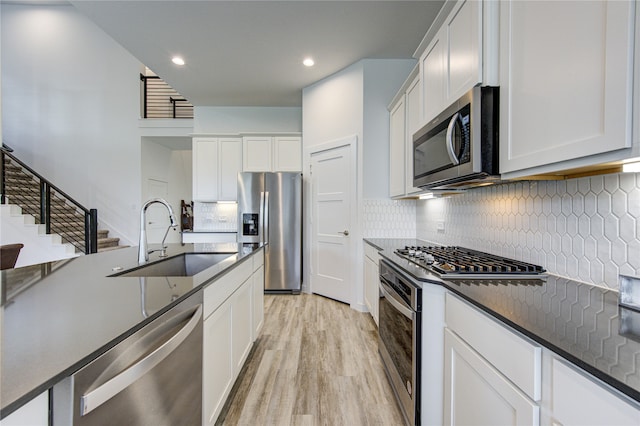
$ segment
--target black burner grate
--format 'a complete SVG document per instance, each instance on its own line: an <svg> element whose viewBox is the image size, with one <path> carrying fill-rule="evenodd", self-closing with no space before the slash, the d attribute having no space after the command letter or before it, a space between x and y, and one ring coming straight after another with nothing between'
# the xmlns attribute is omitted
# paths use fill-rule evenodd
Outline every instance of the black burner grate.
<svg viewBox="0 0 640 426"><path fill-rule="evenodd" d="M398 254L419 265L433 270L441 274L490 274L494 275L529 274L540 274L546 271L540 266L457 246L424 246L408 247L397 249Z"/></svg>

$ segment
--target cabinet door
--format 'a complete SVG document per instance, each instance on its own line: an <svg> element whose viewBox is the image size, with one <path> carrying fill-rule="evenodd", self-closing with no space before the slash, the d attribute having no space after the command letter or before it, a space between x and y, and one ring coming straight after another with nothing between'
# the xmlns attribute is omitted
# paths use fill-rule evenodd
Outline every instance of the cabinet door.
<svg viewBox="0 0 640 426"><path fill-rule="evenodd" d="M420 74L422 86L423 116L421 121L425 124L437 115L443 108L445 97L445 86L446 34L442 29L431 42L420 59Z"/></svg>
<svg viewBox="0 0 640 426"><path fill-rule="evenodd" d="M377 284L377 274L374 273L375 265L373 261L367 256L365 256L364 261L364 298L365 304L369 310L372 316L375 320L376 315L374 313L374 306L372 296L372 288L374 284Z"/></svg>
<svg viewBox="0 0 640 426"><path fill-rule="evenodd" d="M219 141L219 161L218 165L219 175L219 195L218 200L227 201L237 201L237 174L242 171L242 141L238 138L221 138Z"/></svg>
<svg viewBox="0 0 640 426"><path fill-rule="evenodd" d="M203 425L214 425L234 382L234 366L232 356L232 304L228 301L222 305L204 321L203 334Z"/></svg>
<svg viewBox="0 0 640 426"><path fill-rule="evenodd" d="M405 190L406 194L410 194L422 191L413 186L413 134L418 131L421 125L422 110L421 93L421 82L418 75L407 89L405 98L406 106L406 129L405 166Z"/></svg>
<svg viewBox="0 0 640 426"><path fill-rule="evenodd" d="M253 340L255 341L259 335L264 323L264 267L261 266L258 270L255 271L252 277L253 283L253 293L252 306Z"/></svg>
<svg viewBox="0 0 640 426"><path fill-rule="evenodd" d="M270 172L272 169L272 137L243 137L243 171L248 172Z"/></svg>
<svg viewBox="0 0 640 426"><path fill-rule="evenodd" d="M7 417L3 418L1 422L2 426L22 426L26 425L33 426L47 426L50 424L49 417L49 392L46 391L41 394L30 401L23 406L12 413Z"/></svg>
<svg viewBox="0 0 640 426"><path fill-rule="evenodd" d="M251 301L253 292L253 283L252 279L248 279L233 295L231 299L232 307L232 355L234 367L234 379L238 375L250 351L253 341L252 312L252 305Z"/></svg>
<svg viewBox="0 0 640 426"><path fill-rule="evenodd" d="M446 84L447 96L443 108L449 105L477 84L482 83L482 2L473 0L460 0L450 14L445 24L448 42Z"/></svg>
<svg viewBox="0 0 640 426"><path fill-rule="evenodd" d="M516 387L496 370L470 347L448 329L445 329L445 344L444 425L539 425L539 407L531 401Z"/></svg>
<svg viewBox="0 0 640 426"><path fill-rule="evenodd" d="M406 142L405 137L405 101L403 96L390 112L389 162L389 193L390 197L401 196L405 195L405 167L406 161L405 146Z"/></svg>
<svg viewBox="0 0 640 426"><path fill-rule="evenodd" d="M640 425L640 410L637 403L631 403L624 400L590 378L559 360L555 358L552 361L552 413L554 425L629 425Z"/></svg>
<svg viewBox="0 0 640 426"><path fill-rule="evenodd" d="M273 140L273 172L302 172L302 142L300 137L275 137Z"/></svg>
<svg viewBox="0 0 640 426"><path fill-rule="evenodd" d="M631 119L634 18L635 1L571 1L519 2L501 2L500 21L500 103L500 173L511 172L556 163L542 171L549 172L567 168L559 162L631 147ZM573 166L585 166L598 162L597 157Z"/></svg>
<svg viewBox="0 0 640 426"><path fill-rule="evenodd" d="M196 201L217 201L219 196L218 189L219 182L218 179L218 138L194 138L192 142L193 170L193 199Z"/></svg>

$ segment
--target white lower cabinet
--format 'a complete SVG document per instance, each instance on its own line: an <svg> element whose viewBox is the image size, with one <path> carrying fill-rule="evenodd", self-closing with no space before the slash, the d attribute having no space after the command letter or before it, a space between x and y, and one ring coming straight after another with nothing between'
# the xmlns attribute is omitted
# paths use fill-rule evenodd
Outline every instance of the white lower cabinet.
<svg viewBox="0 0 640 426"><path fill-rule="evenodd" d="M555 426L584 425L640 425L640 403L632 400L548 349L543 349L536 343L454 295L447 293L445 298L446 302L444 348L444 425L551 425Z"/></svg>
<svg viewBox="0 0 640 426"><path fill-rule="evenodd" d="M221 410L234 382L232 351L232 316L231 303L225 303L204 321L203 336L203 425L214 425Z"/></svg>
<svg viewBox="0 0 640 426"><path fill-rule="evenodd" d="M463 341L449 330L445 328L445 337L444 344L445 350L444 425L534 425L539 424L539 407L482 357Z"/></svg>
<svg viewBox="0 0 640 426"><path fill-rule="evenodd" d="M1 426L47 426L50 424L49 419L49 392L45 391L0 421Z"/></svg>
<svg viewBox="0 0 640 426"><path fill-rule="evenodd" d="M448 293L445 298L445 320L446 324L444 342L444 425L451 425L536 425L540 424L540 407L538 402L541 396L542 364L541 348L532 342L513 332L452 294Z"/></svg>
<svg viewBox="0 0 640 426"><path fill-rule="evenodd" d="M364 245L365 252L364 263L364 301L377 326L378 324L378 307L380 290L379 292L379 255L377 249L365 242Z"/></svg>
<svg viewBox="0 0 640 426"><path fill-rule="evenodd" d="M238 375L252 347L253 339L252 314L252 308L251 299L253 295L253 279L250 278L234 293L231 299L232 311L232 353L234 365L234 376Z"/></svg>
<svg viewBox="0 0 640 426"><path fill-rule="evenodd" d="M256 293L256 283L263 282L263 251L260 251L225 275L204 289L204 307L205 317L203 331L203 425L214 425L239 374L251 350L253 343L258 336L256 323L263 324L263 293Z"/></svg>
<svg viewBox="0 0 640 426"><path fill-rule="evenodd" d="M640 404L620 395L606 385L580 371L566 362L553 355L549 355L550 363L550 373L548 390L550 394L549 402L550 404L549 411L551 419L542 422L558 426L581 425L640 425Z"/></svg>

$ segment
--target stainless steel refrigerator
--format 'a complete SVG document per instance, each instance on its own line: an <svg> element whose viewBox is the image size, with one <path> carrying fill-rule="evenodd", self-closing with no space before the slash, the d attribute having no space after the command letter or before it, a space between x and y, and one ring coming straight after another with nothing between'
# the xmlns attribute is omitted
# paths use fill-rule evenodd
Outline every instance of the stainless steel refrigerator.
<svg viewBox="0 0 640 426"><path fill-rule="evenodd" d="M267 243L265 247L265 292L274 292L299 293L301 288L302 264L302 175L298 173L272 173L240 172L238 176L238 243Z"/></svg>

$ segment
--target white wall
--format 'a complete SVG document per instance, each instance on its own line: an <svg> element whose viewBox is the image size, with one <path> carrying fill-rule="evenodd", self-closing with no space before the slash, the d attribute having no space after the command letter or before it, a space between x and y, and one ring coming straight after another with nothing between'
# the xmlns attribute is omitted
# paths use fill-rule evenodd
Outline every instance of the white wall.
<svg viewBox="0 0 640 426"><path fill-rule="evenodd" d="M302 109L298 107L204 107L194 107L194 133L199 134L233 133L252 132L261 133L302 132Z"/></svg>
<svg viewBox="0 0 640 426"><path fill-rule="evenodd" d="M363 103L364 75L362 62L359 62L313 85L303 89L303 144L305 148L315 146L351 135L357 135L358 140L362 140L363 126ZM304 161L309 161L305 157Z"/></svg>
<svg viewBox="0 0 640 426"><path fill-rule="evenodd" d="M303 175L309 170L310 152L316 146L332 141L355 135L358 141L357 151L357 193L355 197L356 220L351 229L352 243L349 263L355 267L354 299L350 301L354 309L364 309L364 303L362 279L362 248L361 239L363 235L363 197L380 198L388 198L388 174L389 118L387 106L415 64L415 60L379 60L365 59L354 64L339 72L308 87L303 90L303 143L305 155L303 157ZM311 228L305 227L304 257L310 260L312 251L311 242L307 236L311 234ZM308 284L310 280L309 267L304 270L304 290L309 291ZM306 218L311 207L310 197L305 197L304 213ZM304 190L308 195L311 190L310 179L304 178Z"/></svg>
<svg viewBox="0 0 640 426"><path fill-rule="evenodd" d="M363 61L365 65L364 84L364 116L363 139L365 147L363 151L364 159L363 166L364 192L362 196L366 199L388 199L389 187L389 114L387 107L415 65L416 60L375 60L369 59Z"/></svg>
<svg viewBox="0 0 640 426"><path fill-rule="evenodd" d="M192 150L172 149L157 143L156 138L142 138L142 159L141 176L142 200L145 201L153 197L149 190L149 178L168 183L168 194L165 199L172 206L176 219L180 221L181 200L190 203L192 196ZM161 215L164 222L160 234L148 231L148 244L160 243L169 224L168 215ZM171 243L181 242L180 227L169 232L166 242Z"/></svg>
<svg viewBox="0 0 640 426"><path fill-rule="evenodd" d="M309 217L311 209L311 184L308 174L310 161L309 150L313 147L332 141L356 135L359 147L361 145L363 129L363 99L364 79L363 64L359 62L303 90L303 190L305 194L303 208L303 218ZM310 285L311 279L312 250L310 236L312 231L308 220L303 220L304 225L303 238L303 257L307 266L303 269L303 291L308 292L312 290ZM361 278L356 280L352 294L351 306L357 309L364 305ZM357 247L353 246L349 251L351 258L347 264L360 265ZM354 228L349 230L354 240L360 240L358 233ZM358 274L361 268L356 266ZM359 200L360 195L356 194Z"/></svg>
<svg viewBox="0 0 640 426"><path fill-rule="evenodd" d="M69 5L31 5L1 4L2 104L3 139L15 149L15 154L86 207L98 209L99 218L112 232L112 236L119 236L130 243L137 239L140 198L140 170L141 154L138 124L139 112L139 75L142 65L116 42Z"/></svg>

